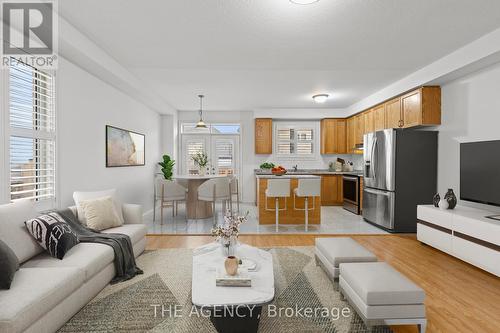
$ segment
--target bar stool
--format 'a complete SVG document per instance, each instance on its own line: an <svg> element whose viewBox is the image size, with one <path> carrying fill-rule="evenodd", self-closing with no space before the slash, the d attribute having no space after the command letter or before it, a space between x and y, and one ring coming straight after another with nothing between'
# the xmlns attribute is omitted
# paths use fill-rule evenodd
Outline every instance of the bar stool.
<svg viewBox="0 0 500 333"><path fill-rule="evenodd" d="M276 213L275 224L276 222L276 232L278 232L279 222L279 211L285 211L287 206L286 202L286 198L290 196L290 179L269 179L267 183L267 188L265 192L266 199L265 210L272 211L274 210ZM275 198L275 209L268 208L268 198ZM279 209L279 198L285 198L285 204L283 209Z"/></svg>
<svg viewBox="0 0 500 333"><path fill-rule="evenodd" d="M309 211L315 209L315 204L314 197L319 197L321 192L321 179L298 179L298 186L294 190L294 210L301 210L305 211L305 231L308 232L308 215ZM305 202L303 209L296 207L296 197L305 197ZM309 197L313 197L313 203L312 208L309 208L308 201Z"/></svg>

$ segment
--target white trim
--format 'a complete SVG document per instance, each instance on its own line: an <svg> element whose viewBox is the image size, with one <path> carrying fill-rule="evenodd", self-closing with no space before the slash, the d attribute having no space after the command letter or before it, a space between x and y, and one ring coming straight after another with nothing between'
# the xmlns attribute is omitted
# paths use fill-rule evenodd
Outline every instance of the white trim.
<svg viewBox="0 0 500 333"><path fill-rule="evenodd" d="M9 151L8 140L10 129L8 125L8 90L9 85L8 83L8 69L0 69L0 95L1 99L0 108L0 128L2 135L0 135L0 204L10 203L9 178L8 172L9 168Z"/></svg>

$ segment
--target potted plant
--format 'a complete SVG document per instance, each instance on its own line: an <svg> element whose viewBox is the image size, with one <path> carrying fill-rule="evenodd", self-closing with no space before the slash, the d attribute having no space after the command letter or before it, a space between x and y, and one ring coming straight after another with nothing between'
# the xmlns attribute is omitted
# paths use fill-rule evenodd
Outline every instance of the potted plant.
<svg viewBox="0 0 500 333"><path fill-rule="evenodd" d="M208 156L206 153L202 152L199 152L192 156L192 159L197 166L198 166L200 175L204 175L206 170L206 166L208 165L209 159L208 161Z"/></svg>
<svg viewBox="0 0 500 333"><path fill-rule="evenodd" d="M212 229L212 236L216 238L214 239L221 244L225 256L234 256L235 248L237 245L237 241L239 234L240 225L247 221L248 212L243 216L232 216L229 211L228 211L224 217L224 223L221 225L219 225Z"/></svg>
<svg viewBox="0 0 500 333"><path fill-rule="evenodd" d="M173 167L175 164L175 160L171 159L172 158L168 155L163 155L163 161L158 163L161 167L161 170L165 179L168 180L172 180L173 172Z"/></svg>

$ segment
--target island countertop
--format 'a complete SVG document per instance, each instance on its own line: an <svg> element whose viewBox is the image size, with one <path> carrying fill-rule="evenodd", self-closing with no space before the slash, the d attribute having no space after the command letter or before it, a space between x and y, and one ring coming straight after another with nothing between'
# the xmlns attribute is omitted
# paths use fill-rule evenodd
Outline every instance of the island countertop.
<svg viewBox="0 0 500 333"><path fill-rule="evenodd" d="M345 175L343 174L350 175L362 175L363 171L362 170L344 171L331 171L327 169L300 169L296 171L289 169L286 175ZM270 169L253 169L256 176L268 175L272 174Z"/></svg>
<svg viewBox="0 0 500 333"><path fill-rule="evenodd" d="M256 178L263 179L299 179L297 178L303 179L305 178L310 179L321 178L320 176L307 174L286 174L279 176L271 174L256 174Z"/></svg>

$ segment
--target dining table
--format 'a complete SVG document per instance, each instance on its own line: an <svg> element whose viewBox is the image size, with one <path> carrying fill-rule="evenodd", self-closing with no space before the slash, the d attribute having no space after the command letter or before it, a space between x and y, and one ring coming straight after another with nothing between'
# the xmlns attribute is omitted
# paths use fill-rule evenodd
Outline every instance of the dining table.
<svg viewBox="0 0 500 333"><path fill-rule="evenodd" d="M213 217L212 202L198 200L198 187L206 181L210 179L227 177L227 175L216 175L212 174L200 175L184 174L186 175L178 175L174 177L177 181L188 189L186 204L186 214L188 219L204 219Z"/></svg>

